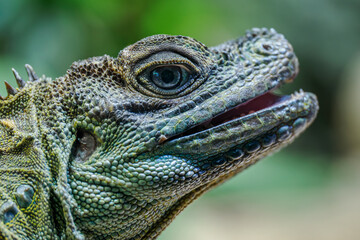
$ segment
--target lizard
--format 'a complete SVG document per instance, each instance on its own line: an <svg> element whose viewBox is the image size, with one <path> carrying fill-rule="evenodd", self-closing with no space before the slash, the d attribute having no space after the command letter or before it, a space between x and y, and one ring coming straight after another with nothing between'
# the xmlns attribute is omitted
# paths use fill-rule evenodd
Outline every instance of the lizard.
<svg viewBox="0 0 360 240"><path fill-rule="evenodd" d="M278 95L273 92L282 85L290 82L298 75L299 63L292 47L282 34L277 33L274 29L256 28L246 31L244 36L213 47L208 47L191 37L167 35L156 35L145 38L121 50L116 58L105 55L74 62L64 75L55 79L37 75L30 65L25 65L30 80L26 81L12 68L18 87L16 88L5 82L8 95L0 98L0 239L155 239L185 207L204 193L227 180L271 153L289 144L312 123L318 113L318 102L315 95L301 90L289 95Z"/></svg>

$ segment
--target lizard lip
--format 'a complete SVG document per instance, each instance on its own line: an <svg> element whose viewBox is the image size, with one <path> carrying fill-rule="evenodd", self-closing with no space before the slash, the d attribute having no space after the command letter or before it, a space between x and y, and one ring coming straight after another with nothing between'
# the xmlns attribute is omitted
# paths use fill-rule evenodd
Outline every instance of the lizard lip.
<svg viewBox="0 0 360 240"><path fill-rule="evenodd" d="M281 96L277 95L270 91L265 93L247 101L236 106L214 117L183 132L179 134L173 136L166 140L168 141L176 139L198 133L220 125L235 119L241 118L267 108L274 106L291 98L291 96L287 95Z"/></svg>

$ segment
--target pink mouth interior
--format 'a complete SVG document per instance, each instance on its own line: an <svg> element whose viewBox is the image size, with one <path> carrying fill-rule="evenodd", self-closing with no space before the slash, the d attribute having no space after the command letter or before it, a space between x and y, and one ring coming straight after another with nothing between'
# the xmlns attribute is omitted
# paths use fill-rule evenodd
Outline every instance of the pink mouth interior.
<svg viewBox="0 0 360 240"><path fill-rule="evenodd" d="M282 96L278 96L270 92L268 92L264 94L254 98L233 108L211 119L210 122L213 126L216 126L232 120L241 117L245 116L258 111L269 107L274 105L279 102L280 102L283 97Z"/></svg>
<svg viewBox="0 0 360 240"><path fill-rule="evenodd" d="M258 111L272 106L288 98L288 96L278 96L270 92L261 95L239 105L211 119L198 125L193 127L186 131L180 134L171 137L167 140L170 140L197 133L222 124L237 118L243 117L250 114Z"/></svg>

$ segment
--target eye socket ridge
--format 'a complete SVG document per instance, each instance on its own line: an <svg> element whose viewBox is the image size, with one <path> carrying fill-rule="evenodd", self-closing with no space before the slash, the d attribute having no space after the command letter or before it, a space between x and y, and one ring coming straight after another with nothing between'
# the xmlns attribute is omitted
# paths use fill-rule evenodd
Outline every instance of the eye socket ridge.
<svg viewBox="0 0 360 240"><path fill-rule="evenodd" d="M144 72L145 72L158 66L165 65L179 65L184 67L190 71L197 72L199 72L199 69L197 65L190 59L192 58L185 57L175 52L163 51L162 52L158 52L151 55L137 62L134 68L134 72L137 76Z"/></svg>

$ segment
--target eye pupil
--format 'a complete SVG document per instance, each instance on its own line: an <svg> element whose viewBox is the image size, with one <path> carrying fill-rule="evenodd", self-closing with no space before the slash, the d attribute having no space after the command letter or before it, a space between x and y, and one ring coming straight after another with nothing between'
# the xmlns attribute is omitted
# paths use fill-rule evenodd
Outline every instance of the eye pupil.
<svg viewBox="0 0 360 240"><path fill-rule="evenodd" d="M170 83L173 81L174 81L175 75L173 71L167 69L163 71L162 70L161 77L164 82L165 83L169 84Z"/></svg>
<svg viewBox="0 0 360 240"><path fill-rule="evenodd" d="M188 75L187 71L182 68L178 66L160 66L151 71L150 76L153 83L158 87L167 90L174 89L180 86L185 82L188 80Z"/></svg>

